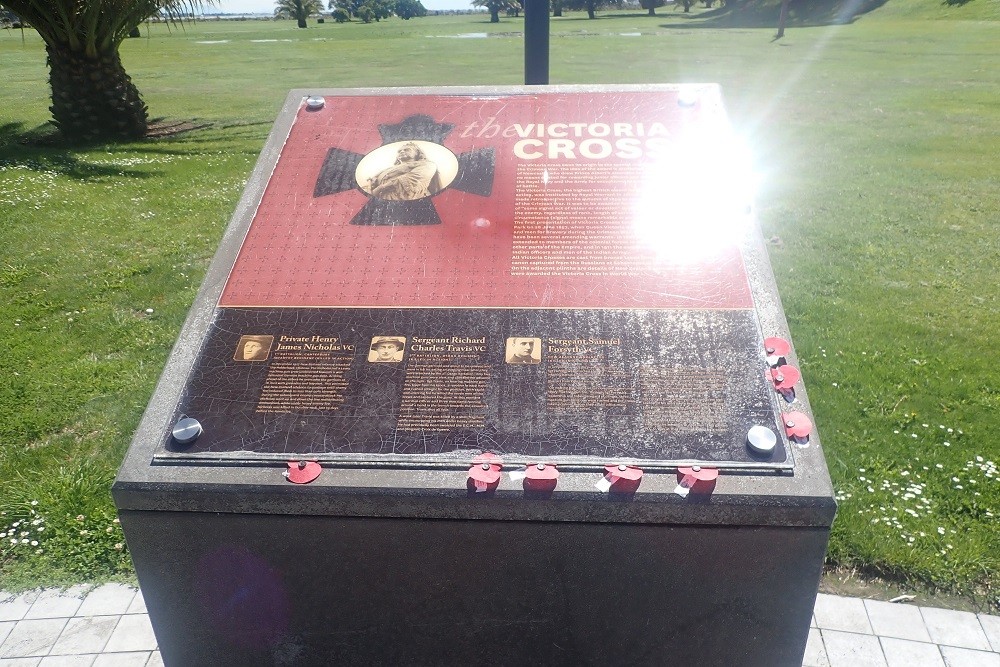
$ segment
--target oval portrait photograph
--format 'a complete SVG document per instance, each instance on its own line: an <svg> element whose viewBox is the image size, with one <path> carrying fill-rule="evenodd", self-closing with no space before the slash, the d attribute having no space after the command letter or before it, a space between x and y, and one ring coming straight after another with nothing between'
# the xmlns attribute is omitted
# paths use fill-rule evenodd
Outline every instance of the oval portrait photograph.
<svg viewBox="0 0 1000 667"><path fill-rule="evenodd" d="M449 149L439 144L417 140L406 140L383 145L367 154L359 163L355 173L356 180L360 188L370 196L389 201L414 201L437 194L453 182L458 173L458 159Z"/></svg>

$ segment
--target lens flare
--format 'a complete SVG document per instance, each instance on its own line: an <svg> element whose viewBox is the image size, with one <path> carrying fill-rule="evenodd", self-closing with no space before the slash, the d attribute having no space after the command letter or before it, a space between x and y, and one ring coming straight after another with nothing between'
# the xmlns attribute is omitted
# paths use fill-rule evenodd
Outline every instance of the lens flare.
<svg viewBox="0 0 1000 667"><path fill-rule="evenodd" d="M674 150L652 165L646 173L633 215L636 238L663 261L684 264L704 262L739 245L752 226L752 203L757 180L752 170L749 152L743 143L730 134L723 136L689 132L675 145Z"/></svg>

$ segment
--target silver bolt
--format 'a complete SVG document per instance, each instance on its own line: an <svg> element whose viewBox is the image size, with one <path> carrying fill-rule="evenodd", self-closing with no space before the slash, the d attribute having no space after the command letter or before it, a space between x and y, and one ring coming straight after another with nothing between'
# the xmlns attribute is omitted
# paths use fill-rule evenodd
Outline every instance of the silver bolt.
<svg viewBox="0 0 1000 667"><path fill-rule="evenodd" d="M695 472L700 472L701 468L700 466L694 465L696 466L692 466L692 471Z"/></svg>
<svg viewBox="0 0 1000 667"><path fill-rule="evenodd" d="M545 464L543 463L538 463L535 467L539 470L544 470L545 468Z"/></svg>
<svg viewBox="0 0 1000 667"><path fill-rule="evenodd" d="M785 378L784 377L783 375L779 374L774 377L776 382L783 382Z"/></svg>
<svg viewBox="0 0 1000 667"><path fill-rule="evenodd" d="M682 107L692 107L697 103L698 99L697 91L689 90L682 90L678 97L678 105Z"/></svg>
<svg viewBox="0 0 1000 667"><path fill-rule="evenodd" d="M769 354L774 354L775 352L775 348L771 347L767 347L765 351Z"/></svg>
<svg viewBox="0 0 1000 667"><path fill-rule="evenodd" d="M172 437L180 444L185 445L195 441L202 433L203 429L199 421L191 417L183 416L177 421L172 430Z"/></svg>
<svg viewBox="0 0 1000 667"><path fill-rule="evenodd" d="M791 428L795 426L795 422L792 420L788 420L785 422L787 427Z"/></svg>
<svg viewBox="0 0 1000 667"><path fill-rule="evenodd" d="M300 460L298 463L298 468L301 470L306 468L307 462L304 460Z"/></svg>
<svg viewBox="0 0 1000 667"><path fill-rule="evenodd" d="M490 470L490 464L485 462L481 465L482 470Z"/></svg>
<svg viewBox="0 0 1000 667"><path fill-rule="evenodd" d="M621 464L618 466L618 470L621 471L625 471L627 470L627 466L625 464Z"/></svg>
<svg viewBox="0 0 1000 667"><path fill-rule="evenodd" d="M776 444L777 438L773 431L766 427L759 425L755 425L749 429L747 436L747 443L751 450L759 454L770 454L774 449Z"/></svg>

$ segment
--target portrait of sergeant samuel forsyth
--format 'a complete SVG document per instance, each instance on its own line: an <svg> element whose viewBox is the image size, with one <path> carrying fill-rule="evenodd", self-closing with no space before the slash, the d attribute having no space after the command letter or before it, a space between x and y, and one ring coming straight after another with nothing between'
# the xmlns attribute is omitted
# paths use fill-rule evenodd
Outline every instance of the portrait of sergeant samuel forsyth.
<svg viewBox="0 0 1000 667"><path fill-rule="evenodd" d="M376 336L372 340L368 357L368 362L387 363L399 362L402 360L406 339L405 337L385 336Z"/></svg>
<svg viewBox="0 0 1000 667"><path fill-rule="evenodd" d="M355 176L358 184L365 192L376 198L388 201L416 201L439 193L453 181L458 171L457 158L447 148L431 142L414 140L391 143L380 147L367 155L358 165Z"/></svg>
<svg viewBox="0 0 1000 667"><path fill-rule="evenodd" d="M240 339L237 345L235 353L233 357L235 361L263 361L267 359L271 348L273 344L274 337L266 335L243 335Z"/></svg>
<svg viewBox="0 0 1000 667"><path fill-rule="evenodd" d="M506 346L506 363L511 364L539 364L541 360L541 342L540 338L525 337L512 337L507 339Z"/></svg>

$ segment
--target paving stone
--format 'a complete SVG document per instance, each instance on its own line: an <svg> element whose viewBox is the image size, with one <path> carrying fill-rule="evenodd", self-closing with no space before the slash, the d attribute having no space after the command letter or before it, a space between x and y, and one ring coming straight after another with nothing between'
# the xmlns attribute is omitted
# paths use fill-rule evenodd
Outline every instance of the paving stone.
<svg viewBox="0 0 1000 667"><path fill-rule="evenodd" d="M820 630L814 628L810 628L805 653L803 660L803 667L831 667L827 657Z"/></svg>
<svg viewBox="0 0 1000 667"><path fill-rule="evenodd" d="M880 636L911 640L919 642L930 642L931 638L925 626L919 608L914 606L904 605L872 600L863 600L873 632Z"/></svg>
<svg viewBox="0 0 1000 667"><path fill-rule="evenodd" d="M993 652L989 652L966 649L948 646L941 646L940 649L945 661L946 667L1000 667L1000 654Z"/></svg>
<svg viewBox="0 0 1000 667"><path fill-rule="evenodd" d="M821 630L829 662L831 667L888 667L882 652L881 646L877 637L869 635L828 630Z"/></svg>
<svg viewBox="0 0 1000 667"><path fill-rule="evenodd" d="M61 656L49 656L42 658L38 665L40 667L91 667L97 657L94 653L89 655Z"/></svg>
<svg viewBox="0 0 1000 667"><path fill-rule="evenodd" d="M105 653L99 656L93 664L93 667L144 667L148 662L151 652L147 651L145 652L111 653Z"/></svg>
<svg viewBox="0 0 1000 667"><path fill-rule="evenodd" d="M41 658L37 657L30 658L14 658L8 659L0 658L0 667L38 667Z"/></svg>
<svg viewBox="0 0 1000 667"><path fill-rule="evenodd" d="M942 657L937 645L930 643L917 642L908 640L885 637L880 638L885 658L889 667L945 667Z"/></svg>
<svg viewBox="0 0 1000 667"><path fill-rule="evenodd" d="M109 583L94 589L86 597L77 613L77 616L121 615L127 612L136 595L136 589L123 584Z"/></svg>
<svg viewBox="0 0 1000 667"><path fill-rule="evenodd" d="M38 596L40 591L35 590L15 595L4 591L0 591L0 621L17 621L22 619Z"/></svg>
<svg viewBox="0 0 1000 667"><path fill-rule="evenodd" d="M978 618L986 636L994 652L1000 653L1000 617L984 614L978 614Z"/></svg>
<svg viewBox="0 0 1000 667"><path fill-rule="evenodd" d="M66 623L66 619L46 619L22 620L18 622L0 647L0 657L5 658L40 656L46 655L58 637Z"/></svg>
<svg viewBox="0 0 1000 667"><path fill-rule="evenodd" d="M157 649L157 651L153 651L145 667L165 667L160 653Z"/></svg>
<svg viewBox="0 0 1000 667"><path fill-rule="evenodd" d="M69 620L50 652L51 655L70 655L90 653L97 654L104 649L117 625L120 617L116 616L95 616L91 617L76 617Z"/></svg>
<svg viewBox="0 0 1000 667"><path fill-rule="evenodd" d="M991 648L977 616L973 613L969 612L923 607L921 612L932 641L938 644L957 647L989 651Z"/></svg>
<svg viewBox="0 0 1000 667"><path fill-rule="evenodd" d="M841 597L824 594L818 594L814 612L817 624L820 629L867 634L872 634L872 630L863 601L858 598Z"/></svg>
<svg viewBox="0 0 1000 667"><path fill-rule="evenodd" d="M56 589L48 589L41 592L23 618L27 619L58 618L72 617L80 607L84 596L89 589L88 586L78 585L63 591Z"/></svg>
<svg viewBox="0 0 1000 667"><path fill-rule="evenodd" d="M141 590L140 589L135 596L126 613L131 614L144 614L148 613Z"/></svg>
<svg viewBox="0 0 1000 667"><path fill-rule="evenodd" d="M151 651L157 648L156 640L148 616L144 614L129 614L121 617L103 652Z"/></svg>
<svg viewBox="0 0 1000 667"><path fill-rule="evenodd" d="M10 633L13 629L16 623L12 621L7 622L0 622L0 645L2 645L5 640Z"/></svg>
<svg viewBox="0 0 1000 667"><path fill-rule="evenodd" d="M818 627L816 623L815 614L811 615L810 628L814 628Z"/></svg>

